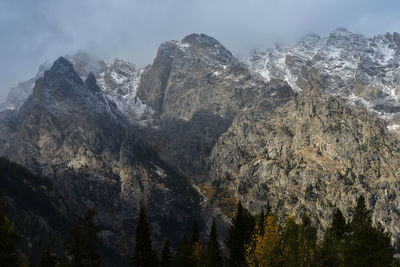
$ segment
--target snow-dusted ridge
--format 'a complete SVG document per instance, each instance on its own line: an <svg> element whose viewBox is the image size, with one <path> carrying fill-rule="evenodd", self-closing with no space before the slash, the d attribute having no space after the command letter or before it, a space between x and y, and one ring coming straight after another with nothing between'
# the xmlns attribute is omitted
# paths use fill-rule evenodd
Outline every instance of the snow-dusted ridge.
<svg viewBox="0 0 400 267"><path fill-rule="evenodd" d="M365 107L371 114L386 120L390 131L397 131L400 119L400 34L396 33L367 37L360 34L353 33L343 28L337 28L324 38L314 34L308 34L292 46L278 47L253 51L248 61L249 68L260 75L267 81L276 78L285 80L296 91L300 92L311 76L319 80L322 85L322 89L328 93L344 100L350 104ZM79 50L76 54L64 57L73 64L73 67L84 81L90 72L94 73L97 83L102 90L107 101L131 121L145 125L151 125L154 111L137 97L137 90L143 73L142 69L129 62L116 58L113 63L107 63ZM224 75L232 62L237 60L226 48L213 38L202 34L192 34L179 41L170 41L161 45L160 49L178 48L176 52L189 60L193 51L201 55L202 61L213 69L212 76L217 77L232 78L228 75ZM6 102L0 105L0 110L12 109L18 110L31 93L36 80L43 75L44 71L49 69L51 64L42 64L34 78L20 84L11 90ZM185 68L180 71L185 72Z"/></svg>
<svg viewBox="0 0 400 267"><path fill-rule="evenodd" d="M137 90L143 70L137 67L133 63L116 58L113 64L109 64L103 72L97 74L97 82L99 86L103 91L108 100L113 102L119 110L133 122L137 122L148 127L152 122L152 116L154 112L151 108L143 103L137 96Z"/></svg>
<svg viewBox="0 0 400 267"><path fill-rule="evenodd" d="M116 58L113 63L108 64L101 60L82 51L78 51L75 55L66 55L65 59L72 63L74 69L78 74L82 80L86 80L90 72L95 75L98 86L102 89L104 97L106 98L108 105L115 104L120 113L126 116L131 122L146 126L152 125L152 116L154 112L151 108L143 103L136 95L137 89L143 69L139 68L130 62ZM40 66L37 75L29 80L20 84L16 87L11 89L5 103L0 104L0 111L5 110L18 110L29 96L32 92L36 80L43 76L44 72L50 69L52 64L46 62Z"/></svg>
<svg viewBox="0 0 400 267"><path fill-rule="evenodd" d="M390 131L397 131L398 127L392 126L400 123L400 37L398 33L379 35L371 38L351 32L344 28L337 28L327 36L322 38L315 34L309 34L293 45L253 51L248 61L250 68L267 80L274 78L284 79L295 91L300 91L310 75L318 75L324 90L333 95L345 100L351 104L364 107L372 114L386 120Z"/></svg>

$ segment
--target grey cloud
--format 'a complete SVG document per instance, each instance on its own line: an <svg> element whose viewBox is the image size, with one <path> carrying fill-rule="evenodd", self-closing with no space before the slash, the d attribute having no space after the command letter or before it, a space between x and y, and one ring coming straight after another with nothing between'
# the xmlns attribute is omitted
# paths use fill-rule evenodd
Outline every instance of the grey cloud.
<svg viewBox="0 0 400 267"><path fill-rule="evenodd" d="M125 58L139 65L144 65L152 62L160 43L173 39L180 39L193 32L204 33L215 37L236 55L240 57L247 56L251 48L272 46L276 42L291 43L309 31L325 35L338 26L343 26L351 30L368 35L387 32L398 31L400 22L397 12L400 6L396 1L328 0L204 0L200 1L188 0L70 0L66 1L56 0L2 0L0 4L0 101L4 99L10 87L15 86L18 82L32 77L40 63L80 49L85 49L109 61L116 57Z"/></svg>

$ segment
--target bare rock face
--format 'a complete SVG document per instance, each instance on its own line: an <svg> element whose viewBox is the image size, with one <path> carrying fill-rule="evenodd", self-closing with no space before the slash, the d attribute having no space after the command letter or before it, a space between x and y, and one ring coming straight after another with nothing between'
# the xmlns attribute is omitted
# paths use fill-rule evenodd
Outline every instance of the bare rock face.
<svg viewBox="0 0 400 267"><path fill-rule="evenodd" d="M238 61L226 48L213 38L205 35L192 34L179 41L172 41L162 44L159 49L153 65L145 70L142 76L137 95L146 104L150 106L156 111L155 116L161 128L165 132L168 141L167 146L168 154L172 164L179 166L188 176L200 181L207 171L206 157L210 154L217 137L226 130L237 112L258 97L265 86L265 82L256 75L250 72L246 66Z"/></svg>
<svg viewBox="0 0 400 267"><path fill-rule="evenodd" d="M371 116L363 109L343 106L339 101L320 92L316 89L309 87L294 97L287 98L285 102L271 110L271 104L266 100L238 114L229 129L221 135L213 149L210 161L213 166L210 173L214 179L213 184L217 184L230 194L244 202L251 209L256 211L270 203L282 217L301 214L306 212L316 219L321 229L328 226L335 207L340 207L348 217L358 196L364 195L373 211L373 223L380 223L395 236L399 233L398 222L400 218L398 212L399 200L396 193L400 187L399 174L400 154L398 153L399 143L395 137L388 133L384 122Z"/></svg>
<svg viewBox="0 0 400 267"><path fill-rule="evenodd" d="M169 117L189 121L197 111L206 110L225 119L230 120L235 112L254 98L265 84L262 80L254 78L244 64L239 62L229 51L213 38L205 35L192 34L186 37L181 41L173 41L162 44L152 66L143 74L138 91L138 97L153 107L164 117Z"/></svg>
<svg viewBox="0 0 400 267"><path fill-rule="evenodd" d="M71 64L65 58L60 58L54 64L36 83L32 93L18 112L3 121L5 126L12 121L17 125L7 132L7 142L2 149L2 155L27 167L36 172L51 178L54 185L70 202L70 207L81 207L75 213L83 212L88 207L96 209L99 213L97 217L99 227L107 245L115 249L124 255L133 239L133 226L140 203L146 204L149 208L149 215L154 218L155 236L166 236L176 240L179 232L188 230L193 214L199 211L197 192L192 188L187 179L159 159L155 151L135 136L140 129L136 130L126 117L112 110L109 102L96 82L95 76L90 73L84 83ZM168 228L168 234L163 233L165 225L169 223L177 228Z"/></svg>

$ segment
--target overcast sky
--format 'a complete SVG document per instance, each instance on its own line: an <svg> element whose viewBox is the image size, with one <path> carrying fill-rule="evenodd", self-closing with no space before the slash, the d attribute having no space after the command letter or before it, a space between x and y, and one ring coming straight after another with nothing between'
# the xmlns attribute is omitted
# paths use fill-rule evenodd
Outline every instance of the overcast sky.
<svg viewBox="0 0 400 267"><path fill-rule="evenodd" d="M338 26L342 26L352 31L371 36L381 33L400 31L400 1L392 0L233 0L86 0L0 0L0 102L4 99L11 87L34 76L40 63L82 49L87 50L108 61L118 57L129 60L140 66L151 63L161 42L174 39L179 40L191 33L203 33L213 36L240 58L245 57L253 47L271 47L277 42L284 44L293 42L301 36L309 32L326 35Z"/></svg>

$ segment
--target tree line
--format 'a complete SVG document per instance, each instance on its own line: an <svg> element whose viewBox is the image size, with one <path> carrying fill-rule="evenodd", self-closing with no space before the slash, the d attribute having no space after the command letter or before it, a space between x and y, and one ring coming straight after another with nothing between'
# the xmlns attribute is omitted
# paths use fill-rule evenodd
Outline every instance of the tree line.
<svg viewBox="0 0 400 267"><path fill-rule="evenodd" d="M238 267L291 266L295 267L322 266L398 266L398 262L394 261L394 250L391 244L391 238L381 225L373 226L371 216L371 211L367 209L364 196L360 196L354 209L353 218L347 222L339 208L335 210L331 224L324 233L322 239L318 243L317 229L307 214L301 215L301 222L296 222L296 217L290 217L282 223L269 207L254 216L239 203L234 217L230 226L224 243L226 250L222 250L219 243L214 220L208 238L208 243L204 246L199 243L199 237L196 220L194 220L191 236L184 235L173 256L167 240L165 244L159 262L156 252L151 246L149 226L146 220L145 209L142 208L137 230L135 251L131 262L133 266L149 266L216 267L229 266Z"/></svg>
<svg viewBox="0 0 400 267"><path fill-rule="evenodd" d="M332 222L325 232L321 240L317 239L317 230L310 217L306 214L301 215L301 221L297 222L295 217L291 217L281 222L269 207L258 214L252 215L239 201L236 212L228 229L226 238L220 243L215 221L213 221L207 236L207 241L202 243L199 236L198 222L194 217L191 234L184 234L177 247L173 251L167 239L160 253L153 247L150 226L145 207L140 208L136 229L135 243L130 259L130 265L141 267L214 267L231 266L235 267L294 266L398 266L393 257L394 250L391 244L391 237L380 225L374 226L371 219L371 211L367 209L364 196L360 196L357 200L352 219L347 222L339 208L334 211ZM98 236L98 230L94 223L95 211L90 209L82 216L77 219L64 243L65 251L68 256L64 262L47 246L42 249L40 266L46 267L51 266L90 267L101 266L101 257L99 252L100 240ZM14 244L17 235L5 215L5 204L0 200L0 266L29 266L29 263L22 260Z"/></svg>

